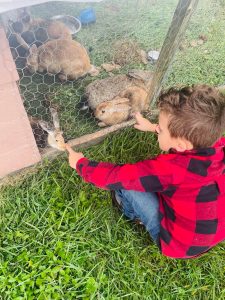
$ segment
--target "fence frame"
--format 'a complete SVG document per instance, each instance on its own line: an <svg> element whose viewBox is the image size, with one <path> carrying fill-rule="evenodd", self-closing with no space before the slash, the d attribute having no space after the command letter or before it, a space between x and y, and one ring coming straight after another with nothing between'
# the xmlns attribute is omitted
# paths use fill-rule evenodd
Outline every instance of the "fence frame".
<svg viewBox="0 0 225 300"><path fill-rule="evenodd" d="M191 17L197 6L199 0L179 0L176 8L169 28L166 36L164 40L156 66L151 84L148 93L148 97L150 108L153 108L155 104L155 101L161 90L164 81L167 75L172 63L175 54L178 49L183 36L188 26ZM108 127L91 134L88 134L78 138L70 140L69 143L72 147L88 147L99 142L111 133L135 124L135 120L133 119L126 122ZM58 150L51 148L47 148L41 155L41 160L46 159L50 159L57 156L62 153ZM5 16L1 18L1 15L0 17L5 25L7 23L7 19ZM150 117L155 117L156 110ZM14 172L9 174L9 176L13 176ZM4 182L8 182L5 179Z"/></svg>

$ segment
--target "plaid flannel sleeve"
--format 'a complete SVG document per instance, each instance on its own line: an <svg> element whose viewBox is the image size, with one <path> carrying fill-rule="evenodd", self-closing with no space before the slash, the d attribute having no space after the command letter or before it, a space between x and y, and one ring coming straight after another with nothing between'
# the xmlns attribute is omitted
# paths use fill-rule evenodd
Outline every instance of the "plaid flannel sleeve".
<svg viewBox="0 0 225 300"><path fill-rule="evenodd" d="M121 165L105 162L98 162L90 160L83 158L78 161L76 169L78 173L85 181L90 183L100 188L110 190L120 190L118 189L134 190L142 192L160 192L166 190L170 185L176 184L174 175L174 170L171 166L170 160L166 159L165 160L163 155L156 158L142 161L132 164L127 164Z"/></svg>

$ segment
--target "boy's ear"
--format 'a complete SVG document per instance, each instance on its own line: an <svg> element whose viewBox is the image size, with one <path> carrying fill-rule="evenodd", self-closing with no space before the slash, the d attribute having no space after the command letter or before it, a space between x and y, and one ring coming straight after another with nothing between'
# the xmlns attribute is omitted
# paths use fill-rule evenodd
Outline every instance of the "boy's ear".
<svg viewBox="0 0 225 300"><path fill-rule="evenodd" d="M183 152L187 150L192 150L193 148L193 147L192 143L185 139L178 139L178 141L176 147L175 146L176 151L181 152Z"/></svg>
<svg viewBox="0 0 225 300"><path fill-rule="evenodd" d="M176 147L176 151L179 152L183 152L187 150L188 149L186 149L180 145L177 145Z"/></svg>

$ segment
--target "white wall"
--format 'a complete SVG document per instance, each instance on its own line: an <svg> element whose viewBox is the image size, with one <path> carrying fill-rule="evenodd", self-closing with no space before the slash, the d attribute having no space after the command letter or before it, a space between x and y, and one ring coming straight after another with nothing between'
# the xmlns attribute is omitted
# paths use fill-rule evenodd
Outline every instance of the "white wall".
<svg viewBox="0 0 225 300"><path fill-rule="evenodd" d="M48 1L44 0L0 0L0 13L23 7L34 5L46 2L51 2L55 0L52 0ZM102 0L62 0L59 2L100 2L104 0Z"/></svg>

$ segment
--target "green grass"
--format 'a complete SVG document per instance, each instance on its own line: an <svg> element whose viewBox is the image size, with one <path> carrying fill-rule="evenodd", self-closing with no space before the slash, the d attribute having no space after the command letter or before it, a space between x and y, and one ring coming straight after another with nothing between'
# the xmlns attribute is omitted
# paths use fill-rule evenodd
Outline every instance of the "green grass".
<svg viewBox="0 0 225 300"><path fill-rule="evenodd" d="M201 6L196 12L191 20L190 25L186 33L184 40L189 41L198 39L198 35L202 34L206 35L207 41L202 45L194 48L190 47L183 51L178 51L172 66L166 85L170 86L174 84L192 84L203 83L215 85L221 85L225 83L225 62L223 58L225 57L225 37L224 33L225 21L225 6L220 7L218 1L212 1L212 6L208 7L207 1L203 2L200 1ZM207 22L203 22L207 19ZM206 6L204 10L204 5Z"/></svg>
<svg viewBox="0 0 225 300"><path fill-rule="evenodd" d="M84 183L68 165L67 160L63 158L52 163L47 163L38 173L31 175L21 182L13 186L4 188L1 193L1 208L0 282L1 296L5 299L153 299L220 299L224 299L225 295L224 275L225 269L224 243L222 243L200 258L193 260L173 260L161 255L156 247L149 238L148 234L129 222L112 208L108 191L98 190L89 184ZM126 161L134 162L159 152L154 136L144 133L139 133L133 129L128 129L123 132L112 135L101 144L84 151L85 155L93 159L116 161L122 163Z"/></svg>
<svg viewBox="0 0 225 300"><path fill-rule="evenodd" d="M225 298L225 285L224 281L225 267L225 244L221 243L200 258L192 260L173 260L161 255L146 233L128 221L112 208L109 193L95 188L89 184L84 183L68 165L66 156L51 162L44 162L37 172L2 189L0 195L0 218L1 222L0 243L0 299L8 300L97 299L112 300L116 299L181 300L185 299L204 300L221 300ZM97 65L112 58L111 42L119 37L127 36L132 37L146 50L160 47L177 1L155 1L144 1L129 1L113 1L114 8L106 2L94 5L97 15L97 23L81 30L76 37L88 47L92 46L91 58ZM208 40L204 45L178 52L165 85L184 84L202 82L216 84L224 84L225 79L224 72L225 43L224 32L225 23L223 1L200 1L198 10L193 17L185 38L189 41L197 38L199 34L207 34ZM92 159L122 163L127 162L134 162L159 153L155 138L149 134L138 132L130 128L109 137L103 143L85 150L83 154ZM73 90L68 84L56 90L53 101L61 105L61 117L66 119L64 130L69 137L82 132L81 127L92 131L96 129L92 116L81 115L75 112L83 93L85 85L93 79L87 77L79 81ZM37 15L46 16L68 13L75 15L87 4L56 4L39 5L33 9ZM37 109L36 104L26 103L28 109ZM76 124L75 130L70 124ZM145 9L148 2L149 9Z"/></svg>

